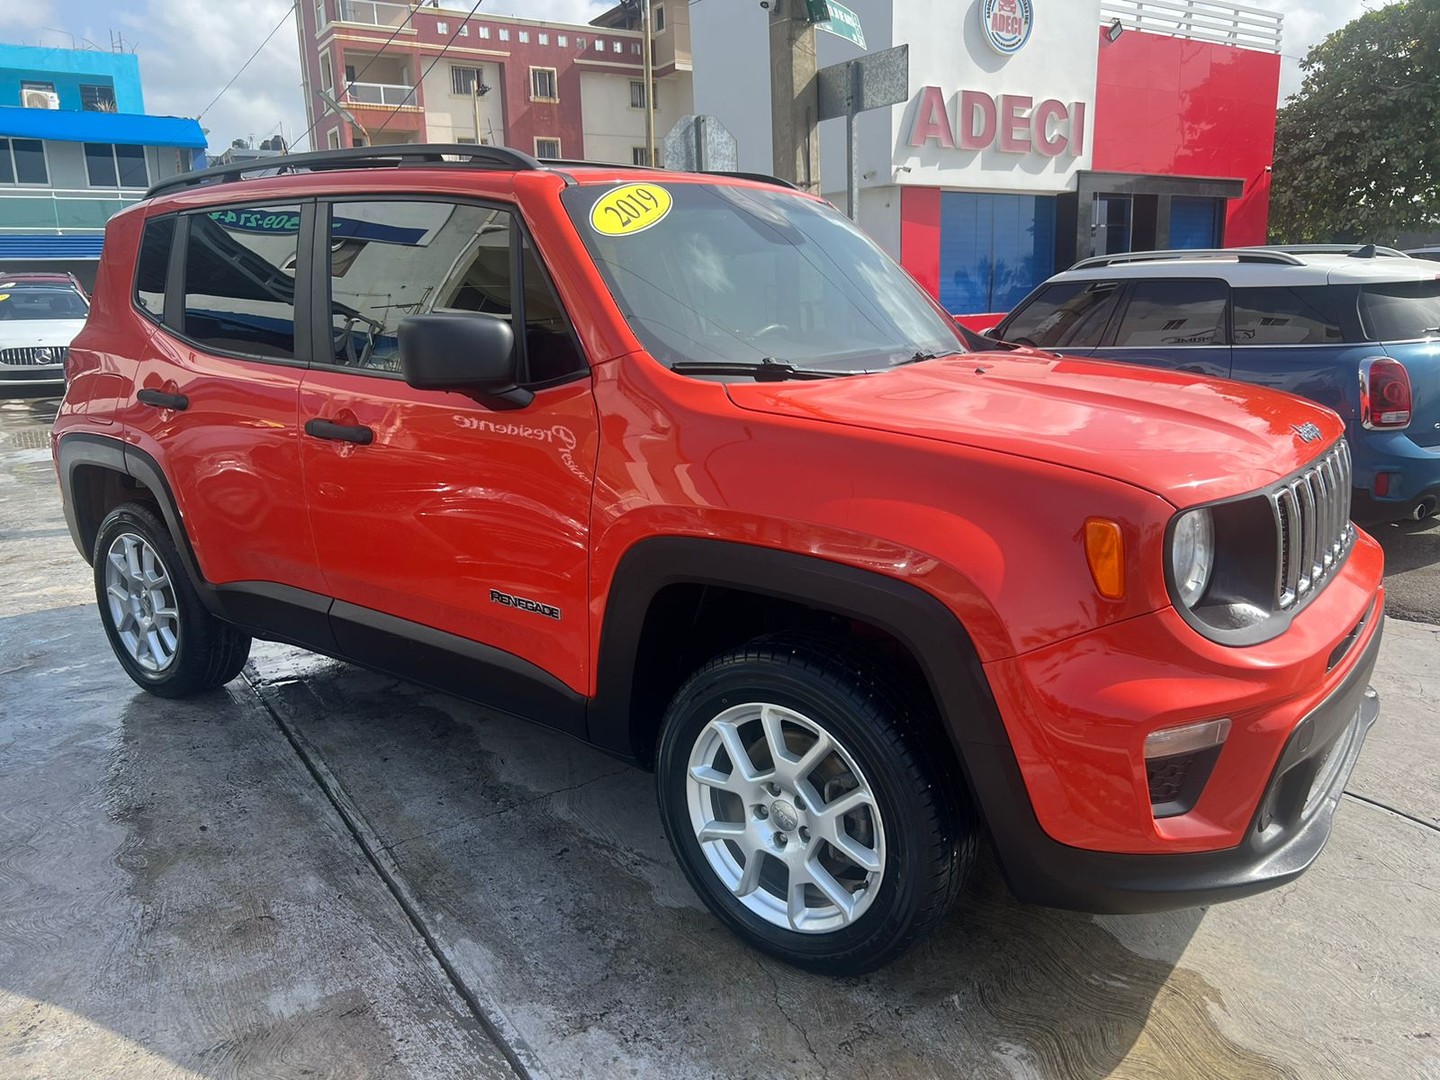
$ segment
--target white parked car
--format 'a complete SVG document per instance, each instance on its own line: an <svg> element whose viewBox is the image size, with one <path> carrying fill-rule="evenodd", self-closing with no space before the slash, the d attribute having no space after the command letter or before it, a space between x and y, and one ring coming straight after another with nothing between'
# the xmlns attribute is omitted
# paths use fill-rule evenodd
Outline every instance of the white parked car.
<svg viewBox="0 0 1440 1080"><path fill-rule="evenodd" d="M70 344L82 328L88 315L89 303L74 277L58 274L0 274L0 395L50 386L64 388L64 364Z"/></svg>

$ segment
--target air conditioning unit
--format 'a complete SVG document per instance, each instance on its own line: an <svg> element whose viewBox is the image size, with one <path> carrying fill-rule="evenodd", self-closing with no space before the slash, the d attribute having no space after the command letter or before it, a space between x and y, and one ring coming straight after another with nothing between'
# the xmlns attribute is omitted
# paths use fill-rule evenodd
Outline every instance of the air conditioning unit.
<svg viewBox="0 0 1440 1080"><path fill-rule="evenodd" d="M27 108L57 110L60 106L57 92L31 89L26 89L23 94L23 106Z"/></svg>

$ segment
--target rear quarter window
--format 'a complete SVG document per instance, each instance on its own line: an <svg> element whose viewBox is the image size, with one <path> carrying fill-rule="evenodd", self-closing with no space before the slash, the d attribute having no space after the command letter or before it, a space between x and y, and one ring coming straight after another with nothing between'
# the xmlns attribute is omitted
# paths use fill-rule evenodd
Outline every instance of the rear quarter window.
<svg viewBox="0 0 1440 1080"><path fill-rule="evenodd" d="M176 222L174 215L150 219L145 225L137 261L134 289L135 302L139 308L157 322L163 321L168 270Z"/></svg>
<svg viewBox="0 0 1440 1080"><path fill-rule="evenodd" d="M1362 286L1360 298L1361 318L1367 337L1380 341L1407 341L1440 335L1440 279L1430 281L1385 283Z"/></svg>
<svg viewBox="0 0 1440 1080"><path fill-rule="evenodd" d="M1252 345L1339 344L1344 338L1334 299L1334 291L1327 286L1238 288L1233 290L1233 324L1234 344L1239 346Z"/></svg>

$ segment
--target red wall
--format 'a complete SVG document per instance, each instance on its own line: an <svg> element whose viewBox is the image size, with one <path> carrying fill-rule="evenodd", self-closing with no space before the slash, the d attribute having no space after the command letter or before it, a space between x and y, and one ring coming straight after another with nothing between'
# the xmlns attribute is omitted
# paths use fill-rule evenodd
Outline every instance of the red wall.
<svg viewBox="0 0 1440 1080"><path fill-rule="evenodd" d="M1128 30L1112 43L1101 34L1094 118L1093 169L1097 171L1239 179L1245 182L1244 194L1229 204L1225 241L1228 246L1265 243L1268 220L1270 182L1281 58L1273 54Z"/></svg>

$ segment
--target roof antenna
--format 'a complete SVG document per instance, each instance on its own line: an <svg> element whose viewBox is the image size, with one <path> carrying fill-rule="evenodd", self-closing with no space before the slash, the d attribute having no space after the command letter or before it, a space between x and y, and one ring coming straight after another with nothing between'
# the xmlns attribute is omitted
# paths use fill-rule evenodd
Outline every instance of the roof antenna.
<svg viewBox="0 0 1440 1080"><path fill-rule="evenodd" d="M1372 259L1376 257L1377 253L1376 247L1373 243L1365 245L1354 250L1349 253L1347 257L1362 259Z"/></svg>

